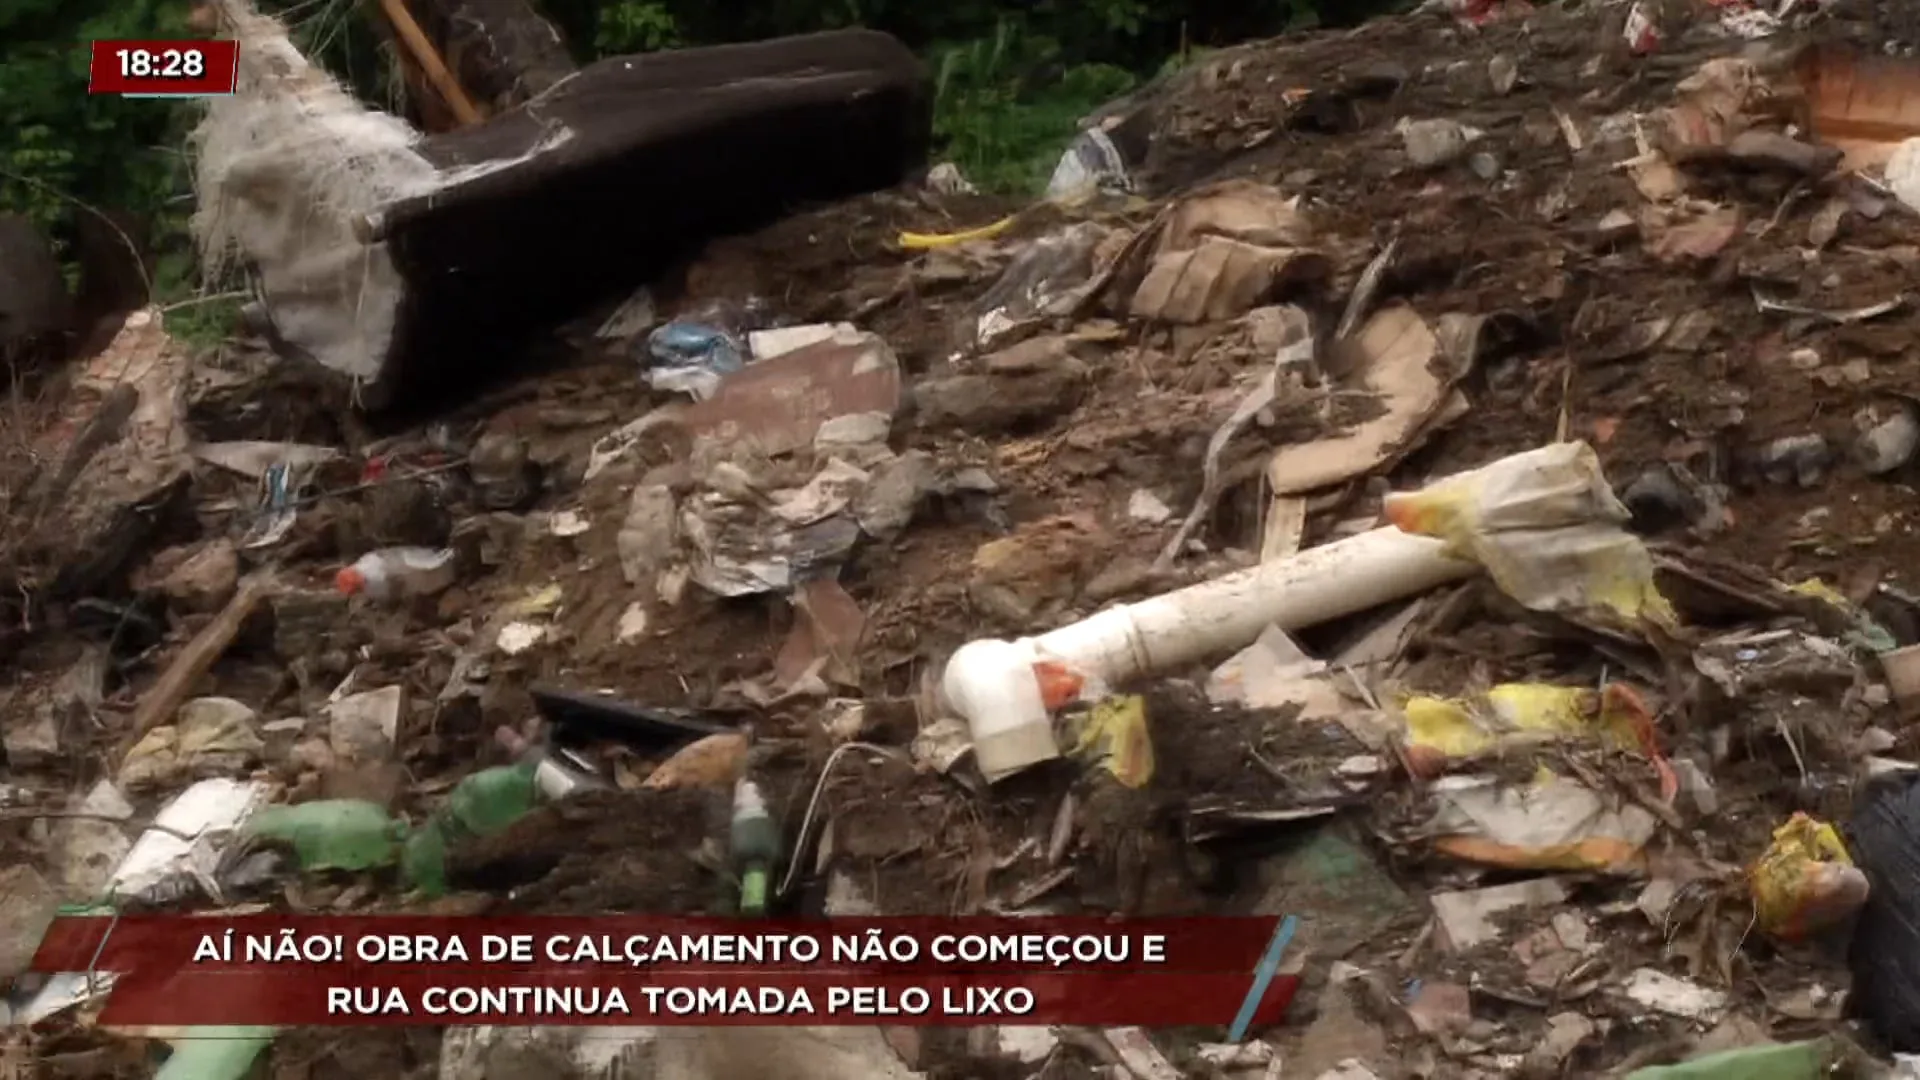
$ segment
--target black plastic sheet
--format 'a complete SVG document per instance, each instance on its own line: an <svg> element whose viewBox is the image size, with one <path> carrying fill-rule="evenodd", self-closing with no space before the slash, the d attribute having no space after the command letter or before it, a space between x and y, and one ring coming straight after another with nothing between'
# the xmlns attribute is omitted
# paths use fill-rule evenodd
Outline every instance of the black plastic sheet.
<svg viewBox="0 0 1920 1080"><path fill-rule="evenodd" d="M1875 781L1861 793L1847 836L1850 853L1868 877L1871 891L1857 922L1848 955L1854 981L1848 1011L1866 1022L1875 1035L1895 1052L1920 1052L1920 773L1902 773Z"/></svg>

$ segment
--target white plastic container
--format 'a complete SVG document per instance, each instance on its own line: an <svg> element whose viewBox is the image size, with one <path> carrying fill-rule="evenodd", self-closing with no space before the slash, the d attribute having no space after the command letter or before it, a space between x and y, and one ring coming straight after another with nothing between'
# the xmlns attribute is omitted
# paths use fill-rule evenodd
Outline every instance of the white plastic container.
<svg viewBox="0 0 1920 1080"><path fill-rule="evenodd" d="M340 570L335 579L336 589L347 596L362 595L381 603L434 595L452 586L456 578L455 553L450 549L433 549L414 547L391 547L370 552L351 565Z"/></svg>

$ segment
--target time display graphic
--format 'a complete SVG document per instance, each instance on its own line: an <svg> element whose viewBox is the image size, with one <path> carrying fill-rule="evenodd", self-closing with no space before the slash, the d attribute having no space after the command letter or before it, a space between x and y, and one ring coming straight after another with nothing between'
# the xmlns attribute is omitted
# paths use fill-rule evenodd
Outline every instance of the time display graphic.
<svg viewBox="0 0 1920 1080"><path fill-rule="evenodd" d="M238 42L227 40L157 41L93 41L89 73L89 93L152 97L180 97L233 94L237 78Z"/></svg>

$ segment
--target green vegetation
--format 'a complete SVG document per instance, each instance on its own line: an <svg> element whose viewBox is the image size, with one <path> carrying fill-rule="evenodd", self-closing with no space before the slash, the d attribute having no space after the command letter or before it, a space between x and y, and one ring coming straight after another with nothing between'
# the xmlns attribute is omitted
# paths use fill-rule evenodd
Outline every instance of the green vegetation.
<svg viewBox="0 0 1920 1080"><path fill-rule="evenodd" d="M923 53L937 81L935 134L944 144L944 156L980 187L1001 192L1032 192L1041 187L1082 115L1211 47L1318 25L1348 23L1404 4L1389 0L956 0L613 0L548 0L542 7L575 42L592 42L598 56L685 44L745 40L855 25L886 29Z"/></svg>
<svg viewBox="0 0 1920 1080"><path fill-rule="evenodd" d="M120 211L150 223L152 291L159 302L179 305L168 326L186 338L218 337L230 327L236 304L219 296L235 283L201 283L186 223L191 214L191 169L184 145L195 114L185 105L88 95L89 41L104 39L164 39L202 36L187 25L190 6L185 0L0 0L0 212L24 214L53 239L67 266L70 286L75 284L74 241L81 216ZM354 17L351 3L318 10L308 0L286 7L302 29L301 42L367 91L381 85L370 65L372 34L342 34Z"/></svg>
<svg viewBox="0 0 1920 1080"><path fill-rule="evenodd" d="M941 51L935 69L935 137L945 145L945 154L975 183L988 190L1014 192L1033 191L1042 187L1081 116L1133 88L1136 79L1127 69L1105 63L1086 63L1060 68L1060 76L1042 89L1034 87L1022 74L1058 67L1062 50L1054 39L1021 35L1011 23L1002 23L992 35Z"/></svg>
<svg viewBox="0 0 1920 1080"><path fill-rule="evenodd" d="M156 233L178 235L186 207L172 200L184 189L185 163L178 150L182 131L180 110L85 93L89 62L86 42L95 38L189 36L184 7L158 0L0 0L0 101L0 211L23 213L51 231L63 244L71 239L77 199L95 206L126 209L158 218Z"/></svg>
<svg viewBox="0 0 1920 1080"><path fill-rule="evenodd" d="M888 30L924 53L937 80L936 133L948 158L981 187L1006 192L1037 191L1082 115L1207 47L1321 22L1349 22L1392 5L1388 0L945 0L547 0L539 6L567 35L581 58L862 25ZM165 302L219 289L197 280L183 225L192 203L183 139L193 116L187 106L86 96L87 42L97 39L189 37L187 0L0 0L0 212L24 213L46 228L70 260L77 219L89 206L136 215L153 222L156 297ZM392 105L397 94L383 39L369 25L370 9L351 0L266 0L263 6L297 26L299 42L370 100ZM183 311L181 320L218 324L226 310L212 303Z"/></svg>

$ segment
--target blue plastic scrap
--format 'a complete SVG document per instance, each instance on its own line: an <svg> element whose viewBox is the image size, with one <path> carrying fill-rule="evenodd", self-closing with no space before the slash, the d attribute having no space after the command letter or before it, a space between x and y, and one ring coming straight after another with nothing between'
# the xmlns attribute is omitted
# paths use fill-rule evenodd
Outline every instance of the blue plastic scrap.
<svg viewBox="0 0 1920 1080"><path fill-rule="evenodd" d="M719 375L731 374L744 368L743 350L738 340L726 331L705 323L673 321L653 330L648 340L648 352L657 365L674 368L697 368Z"/></svg>

